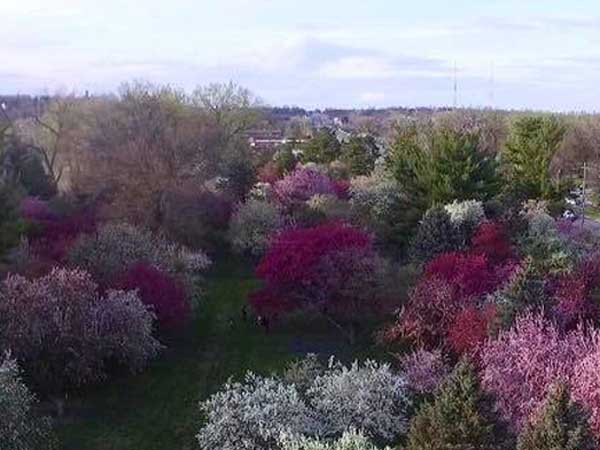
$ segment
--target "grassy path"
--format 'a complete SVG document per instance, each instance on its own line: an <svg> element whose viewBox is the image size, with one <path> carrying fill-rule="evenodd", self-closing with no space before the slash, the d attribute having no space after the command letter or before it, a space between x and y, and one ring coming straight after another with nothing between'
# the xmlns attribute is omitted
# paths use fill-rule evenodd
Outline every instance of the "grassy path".
<svg viewBox="0 0 600 450"><path fill-rule="evenodd" d="M228 377L241 375L248 369L265 372L277 369L291 358L289 335L266 336L263 331L251 323L241 321L241 309L248 291L257 286L249 268L241 262L229 259L221 261L210 275L208 296L199 318L190 327L189 331L169 344L169 349L144 373L134 376L127 375L82 393L80 398L70 398L65 423L58 429L64 450L179 450L195 448L194 435L199 427L200 420L197 409L197 402L216 390Z"/></svg>

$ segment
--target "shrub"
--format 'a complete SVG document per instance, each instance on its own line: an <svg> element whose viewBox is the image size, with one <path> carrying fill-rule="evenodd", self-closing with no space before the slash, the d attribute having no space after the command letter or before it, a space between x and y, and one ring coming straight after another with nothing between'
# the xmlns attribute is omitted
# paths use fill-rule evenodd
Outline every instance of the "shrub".
<svg viewBox="0 0 600 450"><path fill-rule="evenodd" d="M374 304L369 292L369 287L376 285L380 266L373 250L371 237L362 231L336 222L311 228L284 231L273 240L267 252L258 265L256 273L264 282L264 288L250 297L250 302L259 315L275 316L286 313L292 309L306 309L320 312L332 319L351 320L361 313L373 312Z"/></svg>
<svg viewBox="0 0 600 450"><path fill-rule="evenodd" d="M238 206L231 218L229 226L229 239L233 247L234 251L244 254L249 254L253 256L262 256L266 250L273 235L283 227L284 223L284 219L282 214L278 207L273 204L260 200L250 199Z"/></svg>
<svg viewBox="0 0 600 450"><path fill-rule="evenodd" d="M408 354L399 356L400 367L410 389L419 394L431 394L436 391L439 385L449 372L449 366L441 350L437 349L432 351L428 351L424 349L420 349Z"/></svg>
<svg viewBox="0 0 600 450"><path fill-rule="evenodd" d="M568 386L561 383L551 390L543 406L527 424L519 436L516 450L552 450L559 449L582 450L591 450L597 447L593 445L588 423L588 416L581 406L570 399Z"/></svg>
<svg viewBox="0 0 600 450"><path fill-rule="evenodd" d="M425 403L411 421L407 437L406 450L420 450L462 448L486 450L501 448L498 430L493 413L493 401L482 392L474 370L470 363L462 361L454 370L439 388L433 401Z"/></svg>
<svg viewBox="0 0 600 450"><path fill-rule="evenodd" d="M178 281L168 274L144 262L138 262L131 266L116 282L116 287L123 290L136 290L143 303L148 306L155 313L161 329L173 329L183 324L189 317L190 309L187 302L184 288Z"/></svg>
<svg viewBox="0 0 600 450"><path fill-rule="evenodd" d="M33 380L36 386L49 393L60 393L69 388L105 379L109 362L117 362L133 371L139 371L159 351L160 345L152 336L153 314L148 311L134 292L109 291L105 297L100 297L95 284L89 274L78 270L54 269L49 275L30 281L18 275L9 276L5 280L0 291L0 346L11 350L23 366L28 377Z"/></svg>
<svg viewBox="0 0 600 450"><path fill-rule="evenodd" d="M53 220L55 216L51 211L47 201L34 197L26 197L21 200L20 208L20 216L26 220L35 221Z"/></svg>
<svg viewBox="0 0 600 450"><path fill-rule="evenodd" d="M34 409L37 402L34 396L22 381L16 361L7 356L0 365L0 412L0 450L51 450L55 448L55 442L51 429L50 419L36 416Z"/></svg>
<svg viewBox="0 0 600 450"><path fill-rule="evenodd" d="M281 450L379 450L376 446L369 441L362 433L351 430L344 433L341 438L333 441L325 441L317 439L312 439L304 437L294 437L285 435L280 438L280 442ZM383 450L392 450L387 447Z"/></svg>
<svg viewBox="0 0 600 450"><path fill-rule="evenodd" d="M97 279L103 282L108 282L116 275L125 271L134 263L141 261L145 261L171 274L181 274L185 276L192 276L205 270L210 264L209 258L201 251L192 252L186 248L168 242L160 236L125 223L103 225L96 233L84 235L78 238L69 251L68 260L72 264L88 271Z"/></svg>
<svg viewBox="0 0 600 450"><path fill-rule="evenodd" d="M284 206L291 206L298 202L304 202L310 199L313 195L320 194L325 194L336 195L336 190L334 184L331 179L324 174L317 170L312 168L298 168L286 176L281 180L277 181L274 186L275 193Z"/></svg>
<svg viewBox="0 0 600 450"><path fill-rule="evenodd" d="M223 389L199 405L206 418L206 423L196 435L201 449L212 450L216 449L227 450L262 450L276 448L277 441L282 433L296 435L311 434L315 426L308 408L293 385L285 385L275 378L264 378L248 373L242 383L228 382Z"/></svg>
<svg viewBox="0 0 600 450"><path fill-rule="evenodd" d="M401 376L393 373L389 365L368 361L361 366L356 361L348 368L332 360L329 368L324 374L317 377L307 392L307 396L319 422L321 433L328 437L337 437L350 428L360 429L367 436L377 441L391 442L405 431L407 420L407 410L410 404L406 380Z"/></svg>
<svg viewBox="0 0 600 450"><path fill-rule="evenodd" d="M414 259L421 261L426 261L439 254L459 249L462 241L458 228L454 226L447 211L441 207L433 207L425 213L418 227L411 244L411 254Z"/></svg>
<svg viewBox="0 0 600 450"><path fill-rule="evenodd" d="M532 413L542 404L553 384L558 381L569 381L573 372L573 367L577 361L583 360L598 343L598 337L596 333L589 335L580 329L563 335L556 326L541 316L529 314L519 318L511 329L500 333L497 339L488 341L481 352L482 376L482 383L485 388L496 396L498 409L502 415L517 432Z"/></svg>

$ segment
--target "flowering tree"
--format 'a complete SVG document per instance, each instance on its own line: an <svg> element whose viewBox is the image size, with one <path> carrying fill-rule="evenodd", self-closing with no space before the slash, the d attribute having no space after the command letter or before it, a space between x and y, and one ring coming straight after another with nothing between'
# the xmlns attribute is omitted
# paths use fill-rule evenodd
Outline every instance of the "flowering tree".
<svg viewBox="0 0 600 450"><path fill-rule="evenodd" d="M73 265L81 268L89 272L103 285L110 284L116 276L128 270L130 266L138 262L143 261L148 263L163 271L180 278L191 295L195 294L202 279L201 273L207 269L211 262L207 255L201 251L192 251L187 248L169 242L161 236L125 223L104 224L96 233L81 235L71 248L68 254L68 261Z"/></svg>
<svg viewBox="0 0 600 450"><path fill-rule="evenodd" d="M296 437L287 435L283 435L280 439L281 450L379 450L376 446L370 442L368 438L361 433L354 430L351 430L344 433L341 438L331 441L301 437ZM383 450L391 450L388 446Z"/></svg>
<svg viewBox="0 0 600 450"><path fill-rule="evenodd" d="M309 409L298 393L294 385L285 385L275 378L264 378L248 373L242 383L228 382L219 392L200 404L200 408L206 417L206 423L196 436L202 450L220 449L225 450L261 450L274 448L281 433L289 433L293 435L311 434L316 428Z"/></svg>
<svg viewBox="0 0 600 450"><path fill-rule="evenodd" d="M109 291L104 298L98 294L96 285L89 274L78 270L55 269L43 278L31 280L16 275L7 277L0 288L0 346L10 349L22 365L29 378L41 389L52 394L64 392L68 388L97 381L107 377L107 362L118 362L133 371L141 370L162 346L152 337L153 314L146 309L135 292Z"/></svg>
<svg viewBox="0 0 600 450"><path fill-rule="evenodd" d="M373 361L366 361L362 366L355 361L349 368L331 360L329 369L323 374L317 377L307 392L307 396L320 424L320 431L322 435L330 437L340 436L345 431L352 428L359 429L367 436L378 441L391 442L405 432L407 424L407 411L410 406L408 385L404 377L394 373L388 364L379 364Z"/></svg>
<svg viewBox="0 0 600 450"><path fill-rule="evenodd" d="M229 239L235 251L242 254L247 253L253 256L262 256L266 250L272 235L282 228L284 224L284 219L280 210L276 205L263 200L253 199L249 199L244 203L239 205L232 215L229 225Z"/></svg>
<svg viewBox="0 0 600 450"><path fill-rule="evenodd" d="M236 383L230 381L218 392L199 405L207 420L197 436L201 449L248 450L279 449L302 442L308 445L325 444L325 441L314 441L308 437L335 439L342 438L341 442L349 441L349 437L344 437L349 430L357 430L360 434L378 441L392 441L404 432L410 406L409 389L403 376L393 372L389 365L368 361L361 365L356 361L349 368L331 359L327 367L320 366L313 357L293 366L294 376L289 377L289 369L284 380L276 377L261 377L248 372L242 382ZM356 450L351 446L341 449ZM306 376L309 372L313 375L310 379Z"/></svg>
<svg viewBox="0 0 600 450"><path fill-rule="evenodd" d="M184 288L178 281L168 274L153 266L143 262L139 262L131 266L116 282L116 287L125 290L136 290L142 302L154 312L162 329L173 329L182 324L188 318L190 311Z"/></svg>
<svg viewBox="0 0 600 450"><path fill-rule="evenodd" d="M488 341L481 352L482 376L482 385L496 396L499 410L515 431L519 430L531 414L544 400L553 384L560 381L567 382L572 381L573 368L577 361L586 361L586 356L600 344L597 332L587 333L580 329L564 334L551 322L539 315L530 314L518 318L511 330L501 332L497 339ZM580 365L579 369L583 374L585 365ZM580 381L574 380L574 386L578 385ZM580 393L587 388L582 387Z"/></svg>
<svg viewBox="0 0 600 450"><path fill-rule="evenodd" d="M443 354L439 349L428 351L423 349L419 349L411 353L398 356L399 362L410 389L419 394L430 394L436 391L441 382L449 372L450 367Z"/></svg>
<svg viewBox="0 0 600 450"><path fill-rule="evenodd" d="M52 435L50 422L48 418L37 417L34 410L36 399L21 379L16 361L7 356L0 364L0 422L0 448L8 450L51 450L55 448L55 441Z"/></svg>
<svg viewBox="0 0 600 450"><path fill-rule="evenodd" d="M293 205L294 203L308 201L313 195L320 194L330 194L337 195L336 187L332 180L326 175L316 169L304 167L296 169L281 180L277 181L274 186L275 193L279 199L284 205L289 206Z"/></svg>
<svg viewBox="0 0 600 450"><path fill-rule="evenodd" d="M295 229L282 232L272 242L267 252L257 267L257 274L264 282L264 288L250 296L250 303L258 314L266 316L276 316L294 309L308 309L319 312L341 327L337 320L352 320L358 312L372 311L374 305L369 293L369 286L375 286L378 273L378 260L373 249L371 237L362 231L340 223L330 223L307 229Z"/></svg>

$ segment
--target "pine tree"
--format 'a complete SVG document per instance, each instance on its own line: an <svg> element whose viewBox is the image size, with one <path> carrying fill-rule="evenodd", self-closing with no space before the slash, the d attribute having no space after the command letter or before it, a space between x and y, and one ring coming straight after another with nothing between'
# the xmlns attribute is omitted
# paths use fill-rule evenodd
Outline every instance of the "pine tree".
<svg viewBox="0 0 600 450"><path fill-rule="evenodd" d="M569 391L565 384L560 383L550 392L544 406L532 421L524 427L518 439L517 450L590 450L594 448L590 434L587 413L576 403L570 399Z"/></svg>
<svg viewBox="0 0 600 450"><path fill-rule="evenodd" d="M497 426L493 420L492 407L492 401L481 390L473 368L470 362L463 359L440 387L433 401L424 404L411 422L407 439L406 450L490 450L502 448L497 439Z"/></svg>

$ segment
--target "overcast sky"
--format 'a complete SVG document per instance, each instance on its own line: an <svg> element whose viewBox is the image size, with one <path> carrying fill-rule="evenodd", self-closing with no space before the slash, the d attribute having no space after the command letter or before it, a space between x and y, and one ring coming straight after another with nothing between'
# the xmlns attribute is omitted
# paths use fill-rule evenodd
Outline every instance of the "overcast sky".
<svg viewBox="0 0 600 450"><path fill-rule="evenodd" d="M314 107L359 107L401 105L452 105L454 64L456 64L460 105L561 110L600 110L600 2L596 0L435 0L297 0L0 0L0 93L53 93L57 91L113 92L121 82L139 79L176 85L186 89L209 82L233 80L249 88L269 104Z"/></svg>

